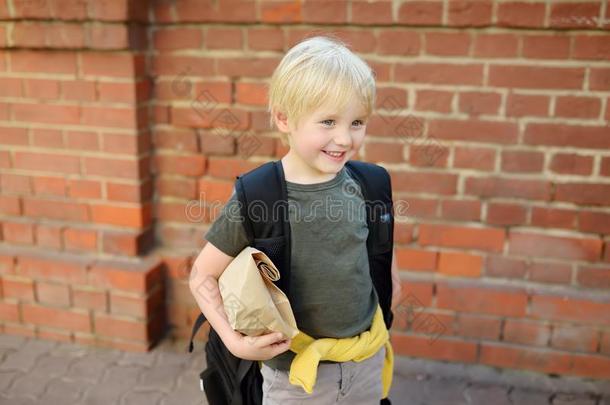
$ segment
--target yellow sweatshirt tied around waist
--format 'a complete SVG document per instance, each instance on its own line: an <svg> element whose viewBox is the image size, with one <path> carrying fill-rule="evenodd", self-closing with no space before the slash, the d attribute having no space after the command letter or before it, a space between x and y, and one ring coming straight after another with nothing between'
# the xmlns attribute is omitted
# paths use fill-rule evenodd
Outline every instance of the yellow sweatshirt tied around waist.
<svg viewBox="0 0 610 405"><path fill-rule="evenodd" d="M352 361L360 362L375 355L385 344L386 352L381 377L383 389L383 398L387 398L391 386L393 373L393 353L388 331L385 324L381 308L379 305L374 316L370 330L364 331L360 335L348 338L327 338L315 339L300 331L292 340L290 349L297 354L291 364L289 378L291 384L301 386L307 393L311 394L316 381L319 362L325 360L340 362Z"/></svg>

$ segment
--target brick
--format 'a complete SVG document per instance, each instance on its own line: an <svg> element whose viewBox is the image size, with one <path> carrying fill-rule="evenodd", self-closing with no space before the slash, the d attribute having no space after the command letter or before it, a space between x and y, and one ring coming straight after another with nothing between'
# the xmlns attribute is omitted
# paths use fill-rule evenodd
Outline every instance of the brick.
<svg viewBox="0 0 610 405"><path fill-rule="evenodd" d="M543 26L545 18L545 5L541 3L528 3L521 1L510 1L498 5L497 14L497 25L507 27L526 27L531 28Z"/></svg>
<svg viewBox="0 0 610 405"><path fill-rule="evenodd" d="M416 95L415 110L422 111L433 111L447 113L451 112L452 108L453 93L445 91L429 90L417 90ZM406 106L402 107L406 109Z"/></svg>
<svg viewBox="0 0 610 405"><path fill-rule="evenodd" d="M257 21L256 16L256 4L254 1L232 0L225 1L215 6L211 3L202 3L197 0L186 0L178 2L175 6L178 21L185 22L203 22L208 21L228 23L229 22L253 23Z"/></svg>
<svg viewBox="0 0 610 405"><path fill-rule="evenodd" d="M169 174L178 174L186 176L199 176L204 175L206 163L206 156L196 155L191 156L187 155L157 155L154 161L155 168L157 172L161 172Z"/></svg>
<svg viewBox="0 0 610 405"><path fill-rule="evenodd" d="M205 45L207 49L243 49L243 36L241 28L219 28L211 27L206 29L205 39Z"/></svg>
<svg viewBox="0 0 610 405"><path fill-rule="evenodd" d="M247 30L247 45L250 50L259 50L282 51L284 48L284 41L282 29L278 27L255 27ZM263 21L276 17L273 13L267 12L267 10L273 7L282 7L274 3L263 3L261 6L261 12ZM298 9L300 13L300 4L291 2L286 6L286 14L290 15L289 9L299 8ZM284 18L279 16L278 16L278 18Z"/></svg>
<svg viewBox="0 0 610 405"><path fill-rule="evenodd" d="M577 216L578 212L574 210L557 208L537 207L532 207L531 224L538 227L574 229L576 228Z"/></svg>
<svg viewBox="0 0 610 405"><path fill-rule="evenodd" d="M3 275L2 280L3 293L5 298L13 298L17 299L21 301L34 301L34 284L31 280L20 277L15 277L7 275Z"/></svg>
<svg viewBox="0 0 610 405"><path fill-rule="evenodd" d="M589 232L605 234L610 234L610 213L599 212L585 211L580 211L578 214L579 230L585 232Z"/></svg>
<svg viewBox="0 0 610 405"><path fill-rule="evenodd" d="M64 197L66 194L66 184L65 179L56 177L39 176L32 178L34 189L34 193L38 195L42 195Z"/></svg>
<svg viewBox="0 0 610 405"><path fill-rule="evenodd" d="M527 58L538 59L568 59L570 50L570 38L567 36L543 35L526 35L523 39L523 46L522 55Z"/></svg>
<svg viewBox="0 0 610 405"><path fill-rule="evenodd" d="M39 280L56 281L66 283L77 283L84 284L87 279L87 261L83 260L57 260L52 256L41 255L29 257L19 257L19 273L24 276Z"/></svg>
<svg viewBox="0 0 610 405"><path fill-rule="evenodd" d="M85 222L89 220L87 207L85 204L68 202L63 202L55 200L39 198L35 199L31 198L26 198L23 200L24 206L24 214L29 217L44 218L74 221Z"/></svg>
<svg viewBox="0 0 610 405"><path fill-rule="evenodd" d="M481 114L492 115L497 115L500 106L501 98L500 94L488 92L463 92L459 94L459 102L458 106L460 111L466 113L470 116L476 117Z"/></svg>
<svg viewBox="0 0 610 405"><path fill-rule="evenodd" d="M154 57L152 61L151 73L161 76L164 75L175 77L194 76L205 77L214 75L214 66L215 60L211 58L183 56L178 56L171 54L162 53ZM120 73L127 76L130 68L126 66Z"/></svg>
<svg viewBox="0 0 610 405"><path fill-rule="evenodd" d="M5 241L11 243L26 245L33 245L35 241L34 238L34 225L30 223L11 222L7 220L2 222L2 233Z"/></svg>
<svg viewBox="0 0 610 405"><path fill-rule="evenodd" d="M489 77L489 85L493 87L523 88L528 89L568 89L577 90L582 89L584 78L584 68L558 67L542 67L524 66L496 65L490 66Z"/></svg>
<svg viewBox="0 0 610 405"><path fill-rule="evenodd" d="M448 147L435 140L429 140L419 144L414 144L409 146L409 162L412 166L427 167L446 167L449 153Z"/></svg>
<svg viewBox="0 0 610 405"><path fill-rule="evenodd" d="M455 146L454 161L453 163L454 167L487 171L493 171L495 167L496 153L495 149L487 148L465 147Z"/></svg>
<svg viewBox="0 0 610 405"><path fill-rule="evenodd" d="M24 322L38 325L64 329L72 331L87 332L91 332L91 321L89 313L82 311L47 308L46 307L24 304L22 308Z"/></svg>
<svg viewBox="0 0 610 405"><path fill-rule="evenodd" d="M507 342L520 344L530 346L546 346L550 338L551 332L550 326L542 323L524 320L506 319L504 323L503 332L503 340Z"/></svg>
<svg viewBox="0 0 610 405"><path fill-rule="evenodd" d="M207 160L208 164L207 173L211 176L224 179L230 179L233 183L237 175L241 175L259 166L259 163L248 162L238 159L229 159L213 157L209 157Z"/></svg>
<svg viewBox="0 0 610 405"><path fill-rule="evenodd" d="M461 64L446 64L423 62L404 62L395 65L395 81L444 85L454 85L458 84L467 85L482 85L482 65L478 64L471 64L467 65Z"/></svg>
<svg viewBox="0 0 610 405"><path fill-rule="evenodd" d="M117 159L90 157L85 157L83 163L84 170L87 175L132 179L139 179L143 170L142 166L147 163L147 160Z"/></svg>
<svg viewBox="0 0 610 405"><path fill-rule="evenodd" d="M22 81L24 92L24 96L27 98L31 98L51 100L55 100L59 98L59 88L60 90L59 82L54 80L30 79L23 79Z"/></svg>
<svg viewBox="0 0 610 405"><path fill-rule="evenodd" d="M398 23L409 25L441 25L443 12L443 1L411 1L400 4L398 11Z"/></svg>
<svg viewBox="0 0 610 405"><path fill-rule="evenodd" d="M129 17L128 1L115 1L103 0L95 3L89 11L90 15L95 19L106 21L126 21Z"/></svg>
<svg viewBox="0 0 610 405"><path fill-rule="evenodd" d="M66 131L66 146L71 149L84 150L99 150L99 143L97 134L95 132L79 131Z"/></svg>
<svg viewBox="0 0 610 405"><path fill-rule="evenodd" d="M522 205L506 203L492 203L488 203L487 218L487 223L495 225L500 225L505 226L526 224L527 208Z"/></svg>
<svg viewBox="0 0 610 405"><path fill-rule="evenodd" d="M498 340L500 335L501 323L500 318L479 316L466 314L459 314L457 321L456 332L458 335L470 338L489 340Z"/></svg>
<svg viewBox="0 0 610 405"><path fill-rule="evenodd" d="M72 180L68 180L68 193L69 197L74 198L97 199L101 199L101 182L93 180L81 180L76 179Z"/></svg>
<svg viewBox="0 0 610 405"><path fill-rule="evenodd" d="M430 337L413 336L396 333L391 335L391 342L396 354L406 356L414 356L437 360L445 360L472 363L476 361L476 344L454 339L446 339L440 338L434 341L435 344L430 344Z"/></svg>
<svg viewBox="0 0 610 405"><path fill-rule="evenodd" d="M591 175L593 168L593 156L584 156L576 154L561 153L553 155L550 165L550 168L553 172L562 174Z"/></svg>
<svg viewBox="0 0 610 405"><path fill-rule="evenodd" d="M498 58L517 57L519 41L517 36L513 34L499 34L477 33L474 38L473 52L473 56L477 57L492 58Z"/></svg>
<svg viewBox="0 0 610 405"><path fill-rule="evenodd" d="M591 97L569 96L560 96L556 98L555 115L558 117L588 119L596 119L599 117L601 109L601 101L599 98Z"/></svg>
<svg viewBox="0 0 610 405"><path fill-rule="evenodd" d="M478 27L483 26L487 26L491 24L492 2L487 0L454 0L448 4L448 25L453 26L473 26Z"/></svg>
<svg viewBox="0 0 610 405"><path fill-rule="evenodd" d="M150 202L129 207L106 204L90 204L91 220L92 222L100 224L105 224L122 226L132 228L143 228L149 225L152 219L151 205Z"/></svg>
<svg viewBox="0 0 610 405"><path fill-rule="evenodd" d="M555 200L560 201L565 201L583 205L595 205L606 206L610 205L610 184L580 183L558 183L556 186Z"/></svg>
<svg viewBox="0 0 610 405"><path fill-rule="evenodd" d="M211 128L216 127L229 129L233 132L237 132L248 129L250 121L250 113L236 108L224 109L216 114L203 115L199 112L198 101L194 101L194 107L188 108L180 108L172 107L171 113L172 115L172 123L177 126L183 127L206 128ZM230 125L222 121L222 117L226 118L231 117L232 120Z"/></svg>
<svg viewBox="0 0 610 405"><path fill-rule="evenodd" d="M57 250L61 250L62 244L62 240L61 236L62 226L49 226L40 224L36 226L35 233L36 242L38 246L43 247L52 248Z"/></svg>
<svg viewBox="0 0 610 405"><path fill-rule="evenodd" d="M0 196L0 211L3 215L12 216L20 216L22 211L21 210L21 203L20 197L16 196Z"/></svg>
<svg viewBox="0 0 610 405"><path fill-rule="evenodd" d="M479 359L479 363L497 367L524 369L547 373L564 374L570 369L571 358L566 354L552 351L519 347L490 343L485 343L481 345Z"/></svg>
<svg viewBox="0 0 610 405"><path fill-rule="evenodd" d="M267 103L266 97L267 93L266 85L257 83L250 83L238 82L235 86L236 98L236 102L241 104L252 105L265 106Z"/></svg>
<svg viewBox="0 0 610 405"><path fill-rule="evenodd" d="M306 23L341 24L347 22L347 14L348 2L343 0L337 0L329 2L304 2L302 5L302 21Z"/></svg>
<svg viewBox="0 0 610 405"><path fill-rule="evenodd" d="M510 117L514 116L518 117L533 116L545 117L549 115L550 97L543 95L533 95L517 94L510 92L507 98L506 107L506 115Z"/></svg>
<svg viewBox="0 0 610 405"><path fill-rule="evenodd" d="M588 326L572 325L554 325L551 341L551 346L560 349L571 351L595 352L597 348L599 332L596 329Z"/></svg>
<svg viewBox="0 0 610 405"><path fill-rule="evenodd" d="M91 267L89 274L89 284L93 284L100 288L111 288L126 291L144 293L149 291L160 281L161 271L158 263L143 262L135 264L124 262L98 262Z"/></svg>
<svg viewBox="0 0 610 405"><path fill-rule="evenodd" d="M505 150L501 152L501 170L507 172L520 172L518 173L527 172L539 172L542 170L544 162L544 153L539 152L513 151Z"/></svg>
<svg viewBox="0 0 610 405"><path fill-rule="evenodd" d="M572 266L568 264L540 262L528 265L529 279L532 281L557 284L570 284L572 276Z"/></svg>
<svg viewBox="0 0 610 405"><path fill-rule="evenodd" d="M479 221L481 216L481 202L477 200L445 200L441 202L441 208L442 212L441 216L443 219L463 221Z"/></svg>
<svg viewBox="0 0 610 405"><path fill-rule="evenodd" d="M130 54L102 52L89 52L81 54L82 68L83 74L87 76L118 77L131 77L136 76L143 72L143 60L141 56L135 56Z"/></svg>
<svg viewBox="0 0 610 405"><path fill-rule="evenodd" d="M42 51L26 51L23 50L10 53L12 72L28 72L54 74L63 74L75 76L77 67L76 54L72 52Z"/></svg>
<svg viewBox="0 0 610 405"><path fill-rule="evenodd" d="M610 148L610 139L607 135L607 127L601 126L584 126L560 124L532 123L526 125L523 141L524 144L543 146L556 146L595 149L606 149Z"/></svg>
<svg viewBox="0 0 610 405"><path fill-rule="evenodd" d="M49 304L53 306L61 306L66 307L70 306L70 291L68 286L64 284L41 282L36 282L36 289L37 301L38 301L44 304Z"/></svg>
<svg viewBox="0 0 610 405"><path fill-rule="evenodd" d="M153 32L153 41L155 48L162 50L196 49L200 49L203 42L202 36L202 31L198 29L186 28L162 29L158 29Z"/></svg>
<svg viewBox="0 0 610 405"><path fill-rule="evenodd" d="M15 168L26 170L36 170L50 172L69 174L80 174L80 158L76 156L57 154L26 152L15 152L14 157L14 164Z"/></svg>
<svg viewBox="0 0 610 405"><path fill-rule="evenodd" d="M17 323L20 321L19 316L19 308L17 303L0 302L0 318L5 322L12 322Z"/></svg>
<svg viewBox="0 0 610 405"><path fill-rule="evenodd" d="M420 192L447 195L454 195L457 190L457 182L458 176L453 174L426 172L412 172L408 173L402 172L391 172L393 188L396 192L411 192L415 193Z"/></svg>
<svg viewBox="0 0 610 405"><path fill-rule="evenodd" d="M585 266L579 266L577 276L577 280L580 285L591 288L595 288L610 289L610 266L601 267Z"/></svg>
<svg viewBox="0 0 610 405"><path fill-rule="evenodd" d="M33 190L31 184L30 177L21 175L14 175L5 173L0 176L0 186L3 191L8 191L25 196L33 194Z"/></svg>
<svg viewBox="0 0 610 405"><path fill-rule="evenodd" d="M150 296L131 296L119 293L110 292L110 311L112 314L132 316L144 319L148 319L153 314L159 311L164 311L164 291L162 288L158 288L153 292L148 295Z"/></svg>
<svg viewBox="0 0 610 405"><path fill-rule="evenodd" d="M525 261L521 259L506 257L495 255L489 255L486 260L486 269L485 276L520 279L524 279L527 272L527 266Z"/></svg>
<svg viewBox="0 0 610 405"><path fill-rule="evenodd" d="M439 139L456 140L461 140L471 142L475 142L497 144L513 144L517 142L518 130L514 123L486 121L478 120L435 120L431 119L427 121L428 127L428 133Z"/></svg>
<svg viewBox="0 0 610 405"><path fill-rule="evenodd" d="M504 230L488 228L480 228L423 224L420 227L420 232L419 243L423 246L432 245L437 246L463 248L477 249L489 251L502 251L505 238Z"/></svg>
<svg viewBox="0 0 610 405"><path fill-rule="evenodd" d="M261 57L254 59L247 57L233 57L231 58L223 58L217 60L217 66L215 72L216 75L264 78L270 77L280 61L280 58L268 57L269 58Z"/></svg>
<svg viewBox="0 0 610 405"><path fill-rule="evenodd" d="M63 105L35 104L20 104L14 103L12 106L13 115L15 121L32 122L45 124L68 125L79 125L80 121L81 107L77 106Z"/></svg>
<svg viewBox="0 0 610 405"><path fill-rule="evenodd" d="M261 21L268 23L293 23L302 21L302 5L300 2L286 1L279 1L271 3L266 2L261 4ZM259 42L263 44L263 41Z"/></svg>
<svg viewBox="0 0 610 405"><path fill-rule="evenodd" d="M527 296L524 290L504 288L499 288L477 284L453 284L439 282L437 285L437 306L441 308L467 312L506 316L524 316L527 304Z"/></svg>
<svg viewBox="0 0 610 405"><path fill-rule="evenodd" d="M598 17L600 12L600 4L593 2L569 2L571 3L555 4L551 4L549 19L549 26L554 27L570 28L589 27L593 24L589 21Z"/></svg>
<svg viewBox="0 0 610 405"><path fill-rule="evenodd" d="M196 132L191 130L161 130L157 129L153 134L153 144L156 149L173 149L188 152L199 152ZM223 138L229 138L228 136Z"/></svg>
<svg viewBox="0 0 610 405"><path fill-rule="evenodd" d="M412 271L436 271L438 256L437 252L431 251L402 248L398 248L396 251L396 256L397 264L400 268Z"/></svg>
<svg viewBox="0 0 610 405"><path fill-rule="evenodd" d="M107 292L84 286L72 287L72 298L74 307L95 310L103 312L108 312L108 303Z"/></svg>
<svg viewBox="0 0 610 405"><path fill-rule="evenodd" d="M468 277L478 277L481 275L482 267L482 256L458 252L440 252L438 267L438 272L449 276Z"/></svg>
<svg viewBox="0 0 610 405"><path fill-rule="evenodd" d="M96 97L96 93L95 84L93 81L77 80L71 80L69 81L62 81L60 82L62 94L62 99L66 100L79 101L94 101Z"/></svg>
<svg viewBox="0 0 610 405"><path fill-rule="evenodd" d="M63 233L64 244L65 250L80 251L97 251L97 230L66 228Z"/></svg>
<svg viewBox="0 0 610 405"><path fill-rule="evenodd" d="M600 173L601 176L610 176L610 157L606 158L602 158L601 162Z"/></svg>
<svg viewBox="0 0 610 405"><path fill-rule="evenodd" d="M537 200L550 200L551 194L551 183L547 181L531 180L497 177L490 176L488 177L467 177L465 184L465 193L475 195L482 197L510 197Z"/></svg>
<svg viewBox="0 0 610 405"><path fill-rule="evenodd" d="M471 37L469 33L463 32L464 33L454 32L449 33L443 32L425 32L425 45L426 43L425 51L427 55L446 56L465 56L469 54L471 43Z"/></svg>
<svg viewBox="0 0 610 405"><path fill-rule="evenodd" d="M574 39L573 58L593 60L610 60L610 46L607 40L607 37L603 35L576 35Z"/></svg>
<svg viewBox="0 0 610 405"><path fill-rule="evenodd" d="M566 296L548 295L533 295L531 302L531 315L537 318L556 320L576 321L584 323L603 324L610 324L610 303L603 301L595 301L584 298Z"/></svg>
<svg viewBox="0 0 610 405"><path fill-rule="evenodd" d="M589 88L592 90L599 90L606 91L610 89L610 69L601 67L598 68L590 67Z"/></svg>
<svg viewBox="0 0 610 405"><path fill-rule="evenodd" d="M128 28L126 25L108 24L101 25L94 25L89 27L89 47L95 49L103 49L118 50L128 48L130 44L129 39L131 34L131 38L136 38L136 35L141 32L138 27L132 27ZM137 47L137 42L133 39L134 47Z"/></svg>
<svg viewBox="0 0 610 405"><path fill-rule="evenodd" d="M154 232L150 229L140 233L122 232L103 232L102 239L102 251L114 255L137 256L142 254L150 249L154 243Z"/></svg>
<svg viewBox="0 0 610 405"><path fill-rule="evenodd" d="M587 377L607 380L610 376L610 359L606 356L584 355L573 355L573 361L570 374Z"/></svg>
<svg viewBox="0 0 610 405"><path fill-rule="evenodd" d="M610 331L605 331L602 335L602 337L600 345L600 352L604 354L610 354Z"/></svg>
<svg viewBox="0 0 610 405"><path fill-rule="evenodd" d="M584 260L591 261L600 260L602 243L598 238L578 238L553 236L515 231L509 231L509 254L525 255L539 257L554 257L575 260Z"/></svg>
<svg viewBox="0 0 610 405"><path fill-rule="evenodd" d="M34 145L46 148L64 148L61 131L57 130L50 130L36 129L32 130L33 140Z"/></svg>
<svg viewBox="0 0 610 405"><path fill-rule="evenodd" d="M94 313L95 334L102 336L132 340L147 341L149 336L146 323L143 321L138 321L130 319L123 319L106 314L100 313Z"/></svg>

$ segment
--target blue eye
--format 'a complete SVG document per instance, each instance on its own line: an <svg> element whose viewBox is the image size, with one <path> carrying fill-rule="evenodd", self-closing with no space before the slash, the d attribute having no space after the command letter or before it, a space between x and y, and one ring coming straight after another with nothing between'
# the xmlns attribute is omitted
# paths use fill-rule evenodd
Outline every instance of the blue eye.
<svg viewBox="0 0 610 405"><path fill-rule="evenodd" d="M334 120L332 120L328 119L330 120L325 120L320 123L334 122Z"/></svg>
<svg viewBox="0 0 610 405"><path fill-rule="evenodd" d="M325 124L328 123L334 123L334 120L330 119L326 120L320 122L326 125L333 125L331 124ZM355 126L363 126L364 124L365 123L361 120L356 120L352 122L354 123L359 123Z"/></svg>

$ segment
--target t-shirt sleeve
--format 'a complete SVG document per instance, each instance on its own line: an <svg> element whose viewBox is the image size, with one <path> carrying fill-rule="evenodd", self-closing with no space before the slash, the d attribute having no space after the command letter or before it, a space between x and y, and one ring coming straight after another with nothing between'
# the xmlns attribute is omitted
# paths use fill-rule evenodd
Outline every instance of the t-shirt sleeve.
<svg viewBox="0 0 610 405"><path fill-rule="evenodd" d="M234 188L231 196L225 205L221 210L217 218L213 221L211 226L208 230L204 237L209 242L229 256L236 257L243 249L249 245L246 233L243 226L239 200L237 198Z"/></svg>

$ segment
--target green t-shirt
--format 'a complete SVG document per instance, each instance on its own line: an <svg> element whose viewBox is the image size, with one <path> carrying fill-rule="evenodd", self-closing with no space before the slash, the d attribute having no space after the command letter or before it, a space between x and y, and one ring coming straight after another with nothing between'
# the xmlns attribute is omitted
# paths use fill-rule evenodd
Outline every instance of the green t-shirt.
<svg viewBox="0 0 610 405"><path fill-rule="evenodd" d="M290 301L299 329L316 339L324 337L338 338L351 337L369 329L378 304L378 298L370 276L366 242L368 234L365 203L359 186L344 167L334 179L314 184L299 184L286 181L291 233L291 260ZM224 253L235 257L249 244L239 217L239 206L234 189L231 197L204 237ZM289 350L265 362L267 366L288 371L295 354Z"/></svg>

